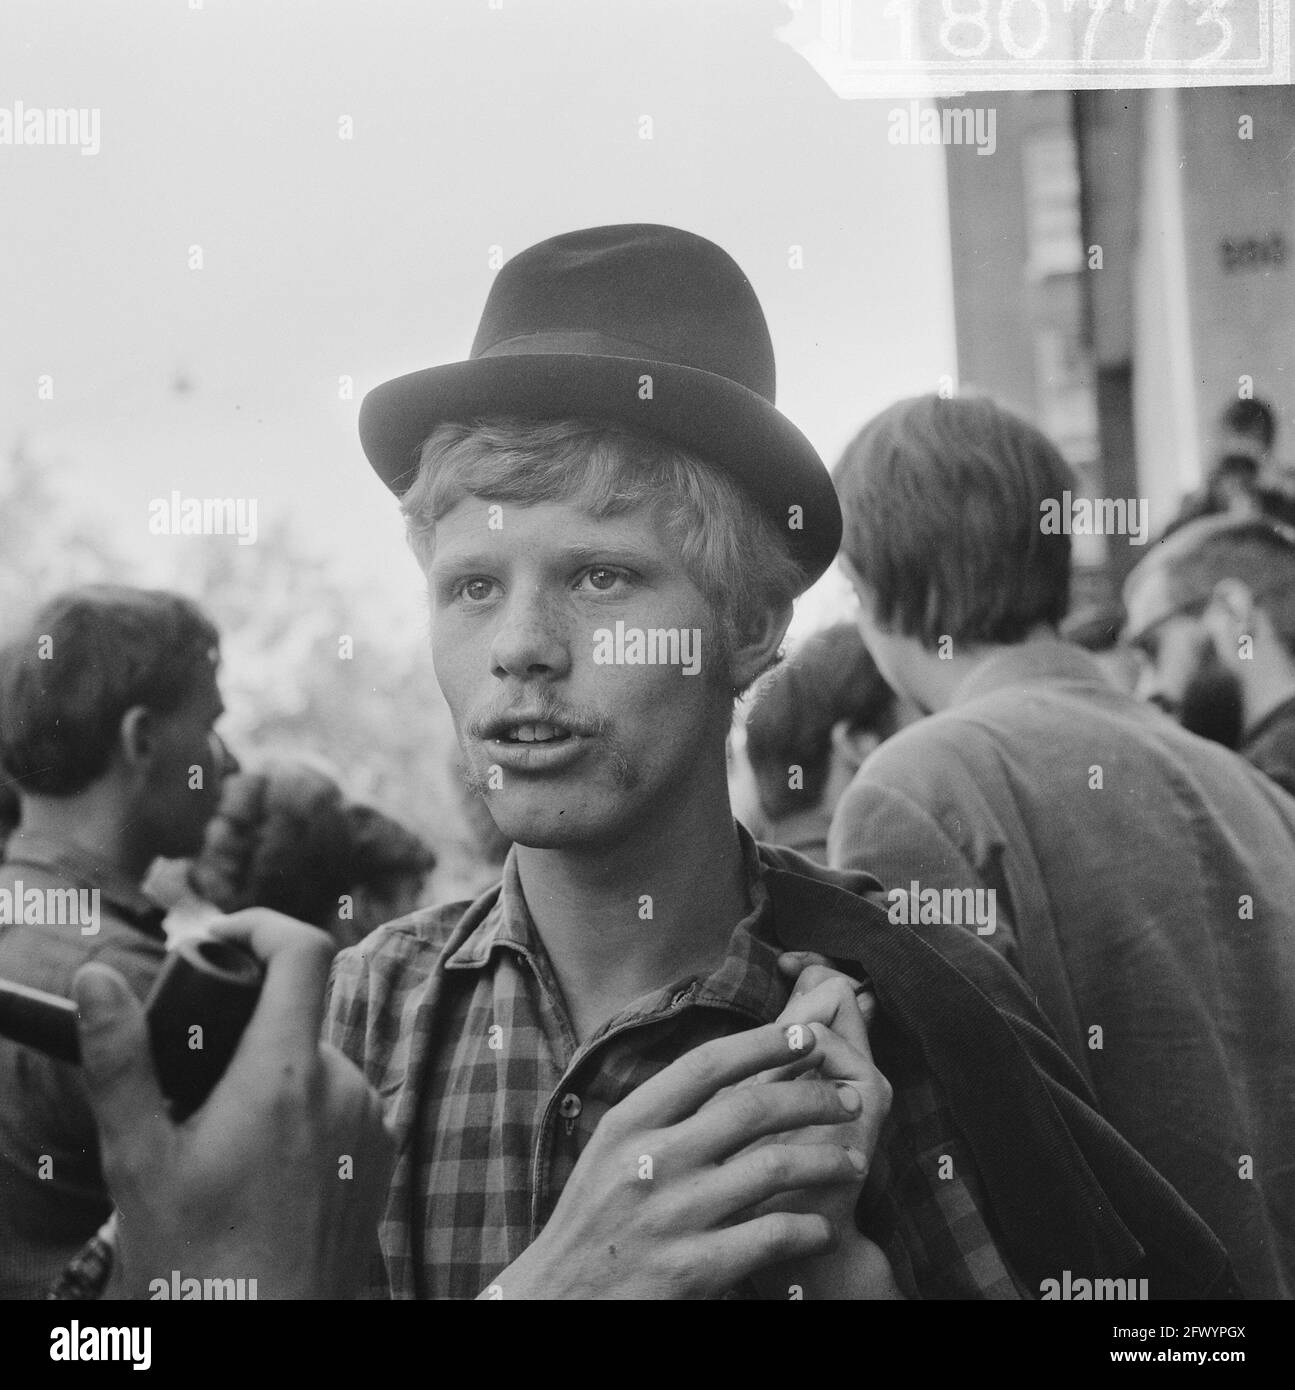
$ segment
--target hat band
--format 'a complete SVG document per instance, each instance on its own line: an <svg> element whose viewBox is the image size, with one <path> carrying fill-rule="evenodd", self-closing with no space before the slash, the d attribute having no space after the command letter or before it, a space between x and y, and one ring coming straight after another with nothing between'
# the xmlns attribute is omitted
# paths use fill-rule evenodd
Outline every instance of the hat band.
<svg viewBox="0 0 1295 1390"><path fill-rule="evenodd" d="M555 355L559 354L643 358L656 361L671 360L670 355L643 343L612 337L598 332L580 331L576 332L548 332L520 335L502 340L473 355L477 358L510 355Z"/></svg>

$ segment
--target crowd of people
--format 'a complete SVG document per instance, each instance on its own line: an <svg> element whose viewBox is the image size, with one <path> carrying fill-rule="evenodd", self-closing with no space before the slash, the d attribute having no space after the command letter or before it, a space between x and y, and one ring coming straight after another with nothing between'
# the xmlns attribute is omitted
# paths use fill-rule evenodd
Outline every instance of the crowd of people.
<svg viewBox="0 0 1295 1390"><path fill-rule="evenodd" d="M217 685L219 632L197 605L178 594L105 585L67 591L37 610L0 659L0 760L5 770L0 886L13 904L0 928L0 977L68 996L76 968L93 959L123 970L137 994L146 995L170 943L221 916L254 906L271 909L326 931L340 949L417 906L437 856L419 837L376 807L347 799L337 778L303 757L261 756L242 766L214 729L224 709ZM71 1255L108 1216L111 1204L98 1162L95 1129L79 1078L66 1064L0 1043L0 1298L42 1296ZM16 905L28 890L69 890L99 890L95 921L62 923Z"/></svg>
<svg viewBox="0 0 1295 1390"><path fill-rule="evenodd" d="M634 225L570 233L521 252L496 277L469 360L390 381L367 397L359 426L368 460L400 502L433 601L432 655L459 737L471 815L500 877L475 903L420 905L435 851L308 759L232 754L219 739L218 632L195 605L174 595L100 586L57 596L0 655L0 753L9 801L0 888L98 888L96 929L0 922L0 976L78 999L82 1069L0 1038L0 1297L142 1296L158 1270L258 1277L265 1296L1043 1298L1072 1277L1161 1298L1295 1298L1295 548L1271 411L1255 400L1230 408L1217 468L1105 609L1072 614L1070 536L1040 526L1046 503L1076 488L1071 468L1041 431L986 397L925 395L896 403L865 424L831 471L773 403L773 348L751 285L720 247L673 228ZM240 1098L234 1144L214 1105L179 1127L160 1114L137 1005L175 936L222 932L262 954L273 982L248 1033L292 1053L294 1083L240 1051L219 1086ZM853 586L858 620L825 629L779 659L794 600L835 561ZM700 633L701 664L599 657L612 630ZM755 687L742 745L754 792L734 821L730 737L735 699Z"/></svg>

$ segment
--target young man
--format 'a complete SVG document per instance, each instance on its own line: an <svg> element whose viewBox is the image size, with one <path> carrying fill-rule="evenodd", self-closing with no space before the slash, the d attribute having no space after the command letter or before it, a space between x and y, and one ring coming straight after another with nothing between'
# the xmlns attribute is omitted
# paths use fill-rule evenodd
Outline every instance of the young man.
<svg viewBox="0 0 1295 1390"><path fill-rule="evenodd" d="M1221 519L1195 522L1152 549L1125 582L1126 625L1123 639L1142 653L1146 666L1137 692L1179 719L1201 702L1198 692L1209 688L1237 710L1237 751L1280 786L1295 795L1295 534L1268 521Z"/></svg>
<svg viewBox="0 0 1295 1390"><path fill-rule="evenodd" d="M724 758L733 698L774 662L795 598L833 559L841 520L828 475L809 444L773 407L773 356L760 307L739 268L715 245L673 228L625 225L558 236L519 255L496 278L470 360L401 378L369 394L360 419L365 451L403 505L429 583L435 663L474 786L513 845L500 883L477 901L414 912L338 957L324 1032L363 1071L364 1087L332 1048L312 1051L320 962L316 951L267 914L244 914L225 929L271 955L265 1000L248 1040L202 1113L182 1130L158 1120L137 1007L102 971L81 976L87 1054L125 1221L117 1290L135 1294L180 1262L205 1275L259 1273L263 1295L355 1289L393 1297L713 1297L740 1290L770 1297L1039 1297L1051 1279L1149 1277L1151 1297L1227 1292L1231 1277L1220 1247L1161 1180L1083 1102L1083 1085L1039 1025L1026 993L994 953L954 930L930 944L888 925L867 875L835 875L791 853L756 846L730 815ZM372 1264L355 1259L373 1201L385 1205ZM373 1097L381 1095L397 1152L389 1184ZM870 1040L858 988L866 974L879 1002ZM267 1037L291 1058L290 1079L266 1060ZM783 957L788 946L853 963L851 976L813 956Z"/></svg>
<svg viewBox="0 0 1295 1390"><path fill-rule="evenodd" d="M0 655L0 762L19 790L22 819L0 866L0 977L66 996L77 968L92 960L112 965L143 995L164 958L163 912L141 891L140 882L154 857L196 852L216 803L225 759L211 730L222 709L215 679L219 634L197 607L178 595L105 586L67 592L44 606ZM0 1039L0 1297L40 1297L66 1260L107 1216L110 1204L100 1170L94 1123L78 1069Z"/></svg>
<svg viewBox="0 0 1295 1390"><path fill-rule="evenodd" d="M1288 1297L1295 1293L1295 1168L1295 803L1227 750L1188 734L1150 706L1114 688L1087 654L1055 637L1069 594L1069 537L1040 522L1075 486L1067 465L1043 434L990 401L929 397L900 402L871 421L844 453L835 474L846 517L842 562L859 598L861 631L885 678L932 714L885 743L865 762L839 808L829 839L830 863L867 866L895 888L891 916L900 923L952 918L996 947L1024 976L1110 1122L1172 1182L1227 1246L1248 1297Z"/></svg>

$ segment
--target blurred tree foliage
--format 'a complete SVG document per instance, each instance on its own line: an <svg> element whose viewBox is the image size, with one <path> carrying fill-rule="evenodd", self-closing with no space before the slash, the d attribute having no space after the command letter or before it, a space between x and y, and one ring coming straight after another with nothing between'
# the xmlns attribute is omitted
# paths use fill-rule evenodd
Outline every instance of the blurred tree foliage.
<svg viewBox="0 0 1295 1390"><path fill-rule="evenodd" d="M252 762L259 753L300 754L322 762L351 797L372 802L432 843L440 859L429 896L439 900L476 891L493 877L476 859L461 805L454 765L457 748L447 707L437 689L425 634L391 629L379 596L343 585L285 524L262 529L255 544L241 547L231 536L188 536L174 549L173 574L143 577L142 568L93 518L77 513L54 491L45 467L19 445L0 464L0 513L5 519L6 542L0 553L0 632L7 635L32 608L60 590L84 583L109 582L171 588L200 601L222 631L222 693L228 710L219 729L239 757Z"/></svg>

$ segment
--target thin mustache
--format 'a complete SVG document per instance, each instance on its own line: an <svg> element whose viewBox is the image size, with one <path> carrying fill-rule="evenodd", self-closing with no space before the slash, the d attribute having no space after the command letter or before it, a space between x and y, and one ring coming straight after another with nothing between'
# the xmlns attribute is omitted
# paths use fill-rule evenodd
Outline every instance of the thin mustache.
<svg viewBox="0 0 1295 1390"><path fill-rule="evenodd" d="M533 704L540 712L527 722L557 725L584 736L597 736L606 732L611 725L608 719L591 708L572 705L568 706L550 699L542 699L524 705L474 716L466 724L466 732L469 737L480 740L492 737L492 730L502 723L515 721L521 708L529 711Z"/></svg>

